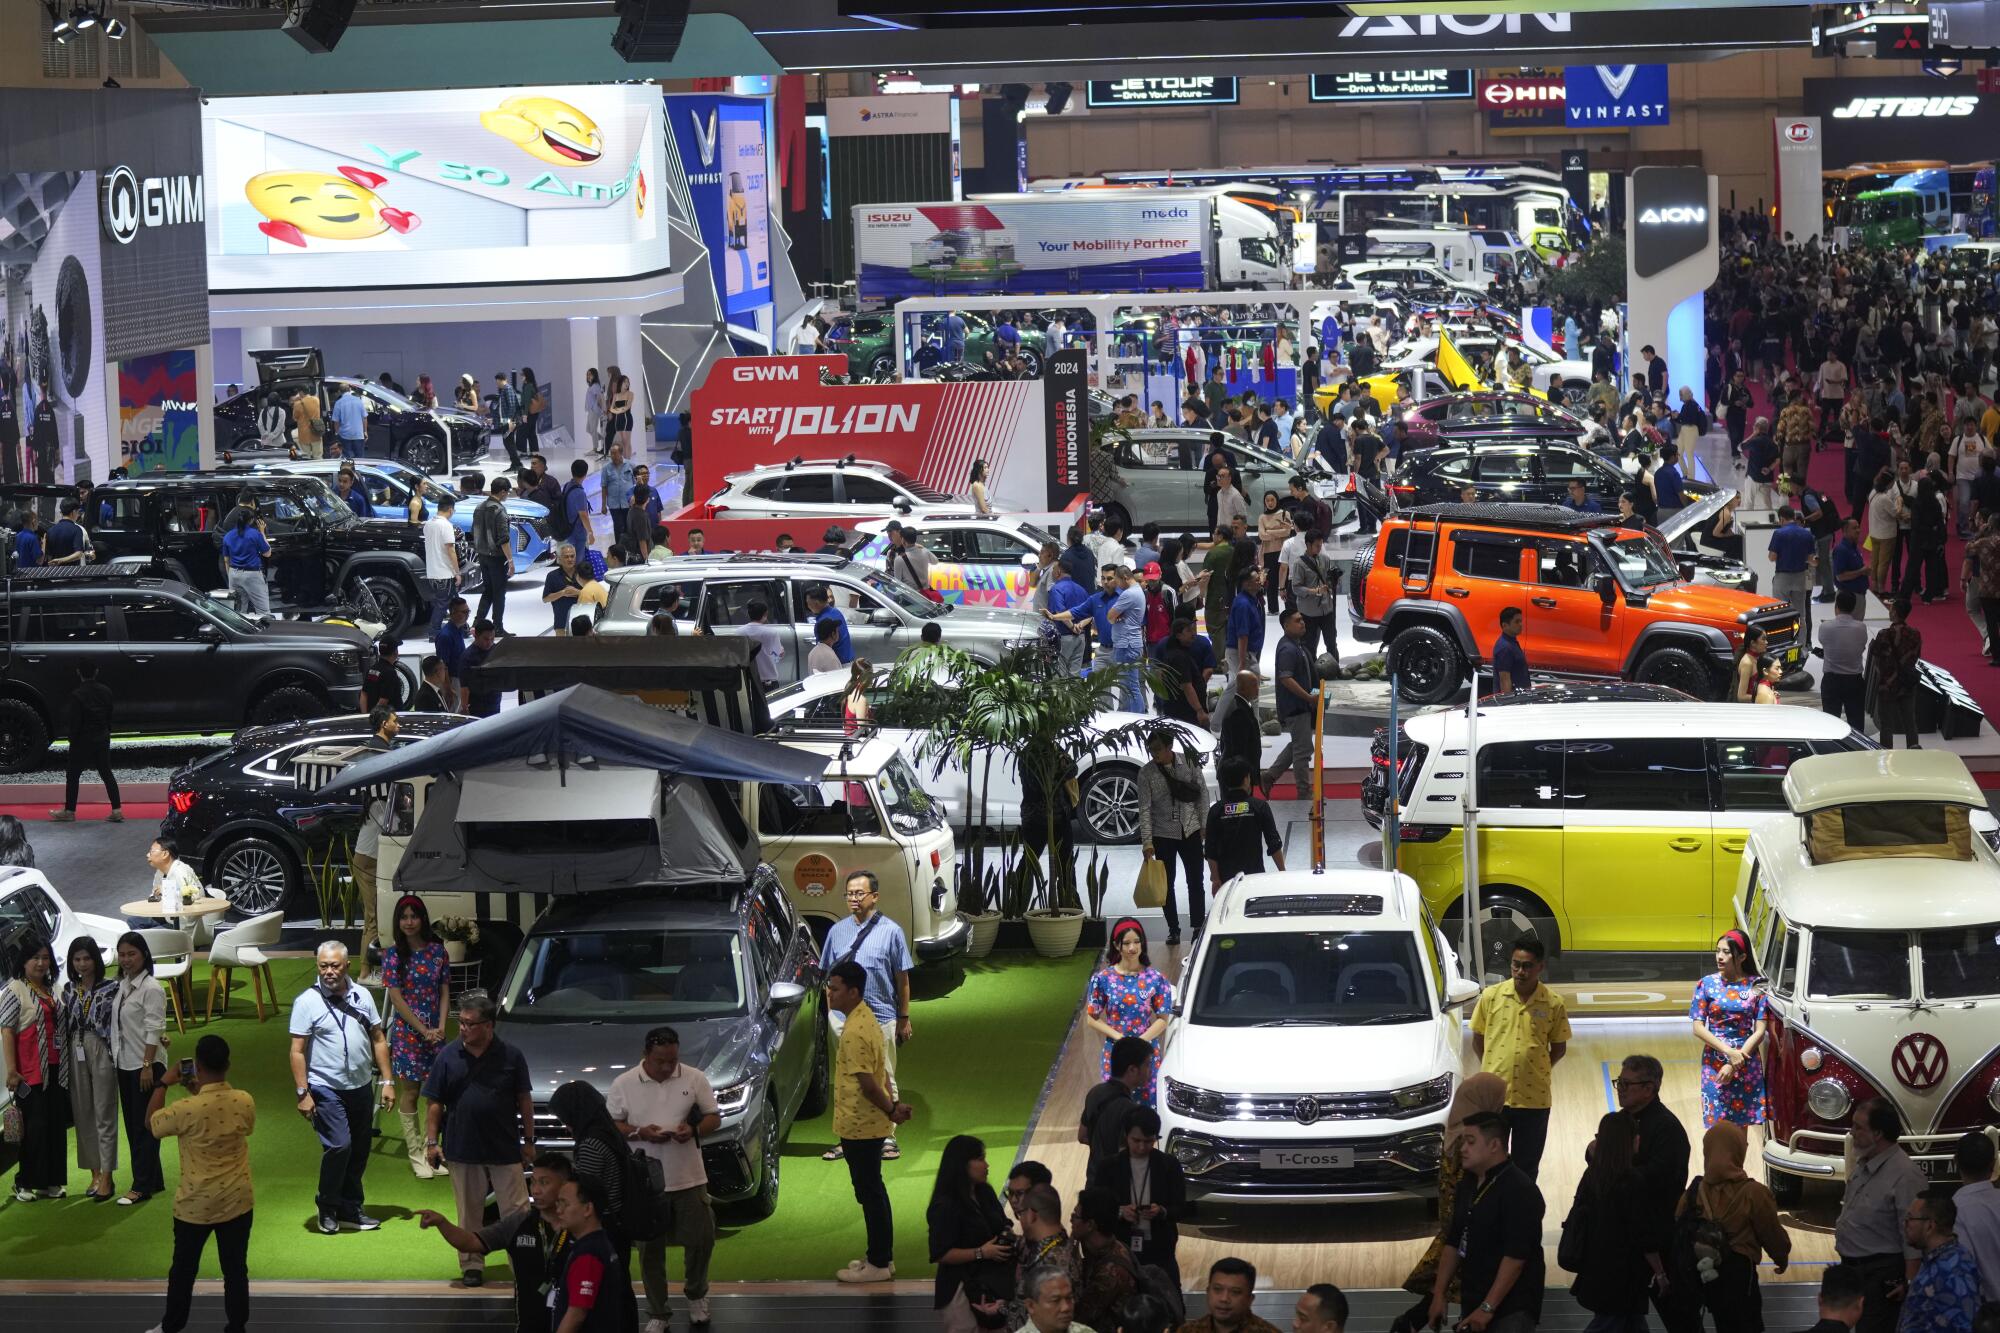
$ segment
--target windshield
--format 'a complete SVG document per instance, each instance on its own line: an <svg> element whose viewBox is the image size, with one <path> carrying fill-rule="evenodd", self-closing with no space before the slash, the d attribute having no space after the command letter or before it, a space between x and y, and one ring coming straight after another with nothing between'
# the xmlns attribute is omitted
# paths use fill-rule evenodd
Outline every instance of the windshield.
<svg viewBox="0 0 2000 1333"><path fill-rule="evenodd" d="M882 475L894 481L910 492L926 502L942 504L952 502L955 497L950 494L921 483L914 478L898 469L883 469Z"/></svg>
<svg viewBox="0 0 2000 1333"><path fill-rule="evenodd" d="M506 1018L514 1022L649 1022L738 1015L744 1012L743 959L739 937L727 931L654 930L633 928L578 931L530 937L516 959L505 997Z"/></svg>
<svg viewBox="0 0 2000 1333"><path fill-rule="evenodd" d="M287 496L331 526L339 526L357 521L353 511L322 478L297 477L296 487L288 487Z"/></svg>
<svg viewBox="0 0 2000 1333"><path fill-rule="evenodd" d="M1430 1017L1429 1001L1410 932L1301 931L1212 936L1204 949L1199 981L1189 1017L1199 1025L1227 1027L1271 1026L1291 1022L1316 1025L1349 1025L1418 1022Z"/></svg>
<svg viewBox="0 0 2000 1333"><path fill-rule="evenodd" d="M1603 541L1603 547L1622 583L1629 587L1642 588L1677 582L1680 576L1678 569L1661 541L1651 531L1621 530L1617 538Z"/></svg>
<svg viewBox="0 0 2000 1333"><path fill-rule="evenodd" d="M942 818L937 804L925 790L905 759L898 755L885 765L876 781L878 797L890 823L900 834L913 835L942 827Z"/></svg>
<svg viewBox="0 0 2000 1333"><path fill-rule="evenodd" d="M1276 242L1268 239L1245 239L1240 242L1242 256L1246 260L1270 267L1277 267L1280 261Z"/></svg>
<svg viewBox="0 0 2000 1333"><path fill-rule="evenodd" d="M1862 1001L1903 1000L1911 997L1908 934L1900 931L1856 931L1816 929L1812 935L1808 998Z"/></svg>
<svg viewBox="0 0 2000 1333"><path fill-rule="evenodd" d="M229 605L220 601L191 586L186 588L185 595L190 604L231 630L239 632L255 632L258 626Z"/></svg>
<svg viewBox="0 0 2000 1333"><path fill-rule="evenodd" d="M419 410L412 401L391 389L378 383L370 382L362 382L359 386L366 395L379 404L412 411Z"/></svg>
<svg viewBox="0 0 2000 1333"><path fill-rule="evenodd" d="M1929 999L1957 999L2000 995L2000 924L1988 923L1964 927L1920 932L1919 936L1924 994Z"/></svg>
<svg viewBox="0 0 2000 1333"><path fill-rule="evenodd" d="M949 610L949 604L931 602L906 584L873 570L863 571L849 571L852 575L905 612L923 618L935 618Z"/></svg>

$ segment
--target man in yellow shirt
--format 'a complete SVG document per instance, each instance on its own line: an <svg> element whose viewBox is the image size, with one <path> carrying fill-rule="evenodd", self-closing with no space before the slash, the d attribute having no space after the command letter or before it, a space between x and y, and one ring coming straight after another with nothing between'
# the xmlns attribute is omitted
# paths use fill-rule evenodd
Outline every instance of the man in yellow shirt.
<svg viewBox="0 0 2000 1333"><path fill-rule="evenodd" d="M835 1275L838 1281L853 1283L888 1281L894 1276L892 1211L881 1170L883 1144L912 1113L910 1107L892 1097L881 1025L873 1022L843 1023L835 1066L833 1130L840 1143L856 1199L862 1208L867 1240L865 1258L852 1261ZM826 973L825 994L828 1005L846 1017L862 1004L867 977L859 963L849 960L837 963Z"/></svg>
<svg viewBox="0 0 2000 1333"><path fill-rule="evenodd" d="M252 1187L247 1138L254 1128L255 1106L251 1095L227 1084L230 1050L224 1039L210 1034L197 1041L194 1060L168 1068L153 1090L145 1119L155 1138L180 1137L180 1177L174 1201L174 1244L164 1317L153 1333L179 1333L186 1326L201 1256L211 1233L215 1236L223 1280L226 1333L245 1333L249 1310L247 1251L252 1222ZM167 1087L187 1085L193 1095L164 1106Z"/></svg>
<svg viewBox="0 0 2000 1333"><path fill-rule="evenodd" d="M1483 990L1471 1020L1475 1050L1483 1071L1500 1075L1508 1085L1504 1113L1508 1125L1512 1161L1534 1179L1545 1147L1552 1096L1552 1069L1564 1054L1571 1032L1563 999L1542 983L1546 946L1535 936L1525 935L1514 942L1510 957L1511 981L1498 983Z"/></svg>

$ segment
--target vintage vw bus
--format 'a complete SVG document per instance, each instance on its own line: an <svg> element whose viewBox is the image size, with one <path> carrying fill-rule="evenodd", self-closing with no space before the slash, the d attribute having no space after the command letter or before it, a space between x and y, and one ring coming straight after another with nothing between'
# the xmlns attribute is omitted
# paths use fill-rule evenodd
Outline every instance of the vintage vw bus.
<svg viewBox="0 0 2000 1333"><path fill-rule="evenodd" d="M1902 1144L1928 1173L1949 1180L1953 1142L1969 1130L1995 1134L2000 1121L2000 861L1972 822L1986 801L1961 760L1946 751L1906 749L1809 756L1792 763L1782 786L1790 816L1763 820L1751 830L1734 904L1769 992L1774 1040L1767 1048L1767 1134L1763 1150L1771 1185L1782 1204L1796 1201L1805 1180L1844 1181L1846 1139L1854 1106L1878 1095L1894 1102L1906 1126Z"/></svg>

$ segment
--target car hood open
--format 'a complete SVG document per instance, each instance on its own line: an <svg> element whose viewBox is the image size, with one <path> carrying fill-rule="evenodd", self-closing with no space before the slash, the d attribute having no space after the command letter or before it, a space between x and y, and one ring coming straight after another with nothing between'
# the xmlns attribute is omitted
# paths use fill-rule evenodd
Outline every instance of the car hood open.
<svg viewBox="0 0 2000 1333"><path fill-rule="evenodd" d="M1696 501L1685 506L1658 528L1662 536L1671 547L1696 528L1711 521L1737 492L1718 488Z"/></svg>

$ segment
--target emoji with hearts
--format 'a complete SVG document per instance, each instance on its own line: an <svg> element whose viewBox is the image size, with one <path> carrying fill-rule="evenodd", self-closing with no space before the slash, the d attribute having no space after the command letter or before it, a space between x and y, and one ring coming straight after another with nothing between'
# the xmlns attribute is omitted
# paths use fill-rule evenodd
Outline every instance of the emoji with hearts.
<svg viewBox="0 0 2000 1333"><path fill-rule="evenodd" d="M246 183L245 194L252 206L266 217L257 227L265 236L304 249L308 237L330 240L363 240L391 230L402 235L421 224L417 215L384 204L376 190L386 182L386 176L359 167L342 165L335 174L306 171L274 171L257 174Z"/></svg>
<svg viewBox="0 0 2000 1333"><path fill-rule="evenodd" d="M534 96L513 96L503 100L498 109L480 114L481 126L513 144L532 157L555 166L578 167L593 165L603 156L604 144L598 126L591 118L569 104L553 98Z"/></svg>

